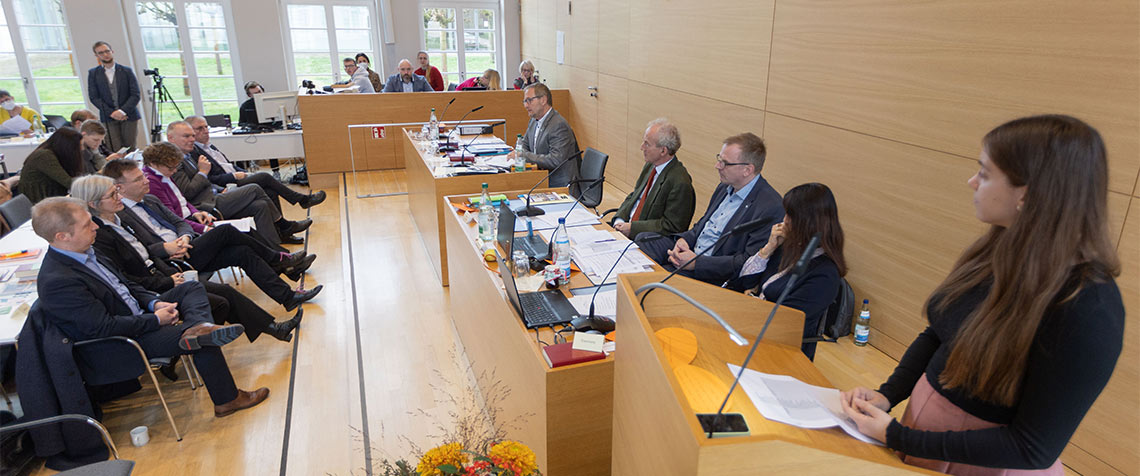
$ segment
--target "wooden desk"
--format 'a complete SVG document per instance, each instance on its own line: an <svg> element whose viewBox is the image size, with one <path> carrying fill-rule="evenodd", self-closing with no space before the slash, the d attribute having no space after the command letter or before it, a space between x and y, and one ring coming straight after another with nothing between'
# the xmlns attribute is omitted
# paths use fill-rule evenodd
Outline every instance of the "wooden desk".
<svg viewBox="0 0 1140 476"><path fill-rule="evenodd" d="M447 205L446 220L449 269L456 285L449 290L453 321L475 375L479 377L484 398L495 401L499 419L508 429L508 437L525 443L535 451L538 466L544 475L610 475L613 379L613 358L551 369L545 362L533 331L527 331L506 296L497 272L487 266L476 243L476 228ZM581 273L575 273L567 289L591 285ZM544 342L553 343L553 333L547 329L539 335ZM440 204L446 204L461 197L445 197ZM490 386L488 380L498 382L498 386Z"/></svg>
<svg viewBox="0 0 1140 476"><path fill-rule="evenodd" d="M374 140L369 130L363 128L353 129L350 139L348 125L353 124L426 122L433 106L440 116L451 98L456 99L442 120L456 120L477 106L485 106L482 110L469 114L465 122L478 122L495 118L506 119L505 129L500 129L510 143L517 134L524 134L530 119L522 105L522 91L479 91L314 95L301 95L298 100L298 108L304 125L303 134L306 163L310 174L352 171L349 155L349 140L352 141L358 170L393 169L404 167L403 134L398 131L387 130L383 138ZM568 90L551 91L555 104L569 104Z"/></svg>
<svg viewBox="0 0 1140 476"><path fill-rule="evenodd" d="M403 139L404 156L412 159L406 162L409 207L415 224L422 237L432 263L443 286L449 284L445 215L451 207L442 200L446 196L463 194L476 195L481 192L481 184L487 182L490 190L527 190L546 176L547 171L535 170L518 173L506 173L435 178L428 154L419 150L410 130L403 130L398 133Z"/></svg>

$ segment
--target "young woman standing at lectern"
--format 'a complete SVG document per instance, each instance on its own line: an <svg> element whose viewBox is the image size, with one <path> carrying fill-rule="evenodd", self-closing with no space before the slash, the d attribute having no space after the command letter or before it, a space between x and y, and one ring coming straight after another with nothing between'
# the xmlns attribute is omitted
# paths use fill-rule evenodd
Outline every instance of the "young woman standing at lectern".
<svg viewBox="0 0 1140 476"><path fill-rule="evenodd" d="M901 453L906 463L952 474L1024 474L1017 470L1042 470L1034 474L1064 474L1059 455L1108 381L1122 348L1125 312L1114 278L1120 267L1107 226L1107 169L1105 147L1097 130L1073 117L1053 115L1022 118L1002 125L985 135L980 156L980 170L970 179L977 219L992 225L988 232L965 250L946 279L934 291L925 304L929 325L913 342L889 379L876 391L860 387L842 393L845 410L862 431ZM885 412L909 396L910 400L901 424Z"/></svg>
<svg viewBox="0 0 1140 476"><path fill-rule="evenodd" d="M748 290L750 294L775 303L790 280L789 272L804 251L813 234L820 233L821 241L806 269L782 305L805 312L804 338L818 335L819 323L836 297L841 285L841 277L847 273L843 254L844 236L839 221L836 201L830 189L821 183L807 183L793 188L784 195L783 206L785 211L784 222L773 227L767 244L745 262L738 278L729 281L725 287L738 290ZM814 360L816 342L802 344L801 350L810 359Z"/></svg>

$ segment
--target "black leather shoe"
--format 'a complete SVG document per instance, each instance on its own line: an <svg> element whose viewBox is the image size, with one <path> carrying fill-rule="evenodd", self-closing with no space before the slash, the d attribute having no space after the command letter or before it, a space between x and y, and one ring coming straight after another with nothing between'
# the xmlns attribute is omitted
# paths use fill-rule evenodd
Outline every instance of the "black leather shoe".
<svg viewBox="0 0 1140 476"><path fill-rule="evenodd" d="M303 250L292 253L287 253L286 255L282 256L280 260L270 265L280 273L297 266L306 258L307 252Z"/></svg>
<svg viewBox="0 0 1140 476"><path fill-rule="evenodd" d="M301 200L300 205L302 208L307 209L317 205L323 202L327 197L325 191L321 190L307 196Z"/></svg>
<svg viewBox="0 0 1140 476"><path fill-rule="evenodd" d="M287 232L287 234L293 234L302 232L308 229L312 225L313 221L310 219L305 219L299 221L291 222L290 227Z"/></svg>
<svg viewBox="0 0 1140 476"><path fill-rule="evenodd" d="M312 299L323 289L323 285L319 285L307 291L298 291L294 292L293 296L283 303L282 304L286 310L291 311L299 306L303 303Z"/></svg>
<svg viewBox="0 0 1140 476"><path fill-rule="evenodd" d="M279 237L282 244L286 244L295 245L304 244L304 239L291 234Z"/></svg>
<svg viewBox="0 0 1140 476"><path fill-rule="evenodd" d="M297 328L303 316L303 308L299 308L293 318L287 321L281 322L274 322L269 325L264 333L266 333L281 341L287 342L291 341L293 334L293 330Z"/></svg>
<svg viewBox="0 0 1140 476"><path fill-rule="evenodd" d="M307 256L294 266L287 268L282 272L292 281L299 281L305 271L311 267L316 258L315 254Z"/></svg>
<svg viewBox="0 0 1140 476"><path fill-rule="evenodd" d="M179 376L176 371L176 366L175 362L171 362L170 364L159 367L159 372L172 382L175 382L179 380Z"/></svg>

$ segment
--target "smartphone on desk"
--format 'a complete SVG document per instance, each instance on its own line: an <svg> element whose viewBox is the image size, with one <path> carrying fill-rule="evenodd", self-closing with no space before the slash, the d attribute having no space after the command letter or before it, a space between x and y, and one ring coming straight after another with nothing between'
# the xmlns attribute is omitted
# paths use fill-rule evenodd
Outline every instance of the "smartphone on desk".
<svg viewBox="0 0 1140 476"><path fill-rule="evenodd" d="M738 413L723 413L719 415L712 413L698 413L696 415L704 433L707 435L711 432L713 438L717 438L739 436L746 436L750 434L749 429L742 414Z"/></svg>

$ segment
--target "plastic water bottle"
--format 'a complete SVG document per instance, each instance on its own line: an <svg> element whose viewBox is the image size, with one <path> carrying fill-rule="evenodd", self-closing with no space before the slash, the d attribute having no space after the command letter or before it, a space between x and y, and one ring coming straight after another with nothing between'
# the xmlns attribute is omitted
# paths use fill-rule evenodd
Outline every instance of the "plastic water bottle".
<svg viewBox="0 0 1140 476"><path fill-rule="evenodd" d="M869 300L864 299L861 311L855 323L854 342L856 346L863 346L867 345L869 339L870 325L870 321Z"/></svg>
<svg viewBox="0 0 1140 476"><path fill-rule="evenodd" d="M478 220L479 236L483 243L490 243L495 239L496 231L493 226L494 222L494 209L489 198L488 183L483 183L480 203L478 209Z"/></svg>
<svg viewBox="0 0 1140 476"><path fill-rule="evenodd" d="M430 117L429 122L429 130L430 138L432 145L433 149L438 150L439 129L439 125L438 120L435 113L435 108L432 108Z"/></svg>
<svg viewBox="0 0 1140 476"><path fill-rule="evenodd" d="M42 121L40 117L36 116L37 117L33 117L32 124L32 128L34 133L34 137L38 139L42 139L44 137L44 133Z"/></svg>
<svg viewBox="0 0 1140 476"><path fill-rule="evenodd" d="M565 223L565 217L559 217L558 224L554 236L553 256L556 265L562 271L559 280L560 285L568 283L571 270L571 247L568 234Z"/></svg>
<svg viewBox="0 0 1140 476"><path fill-rule="evenodd" d="M518 134L516 139L515 152L514 167L513 172L524 172L526 163L525 159L522 155L523 149L523 142L522 135Z"/></svg>

